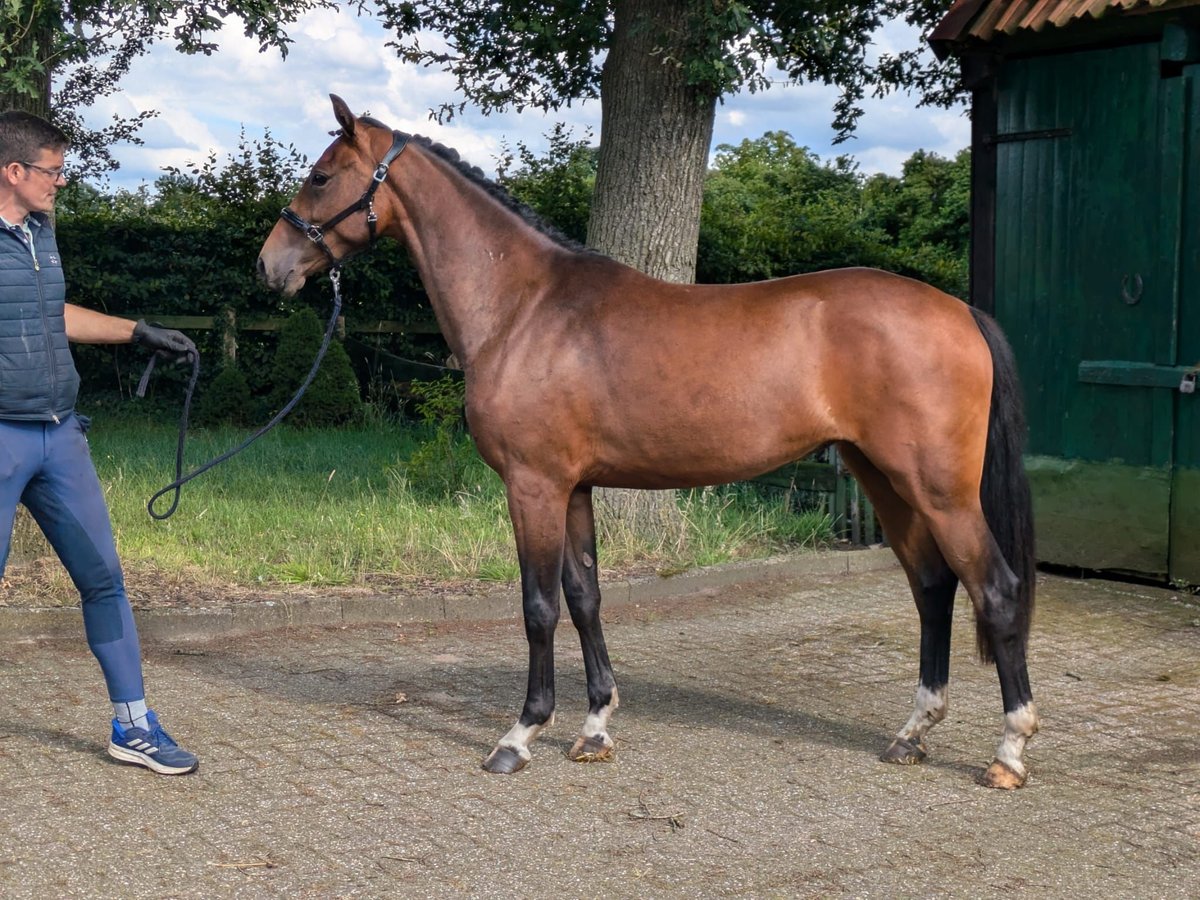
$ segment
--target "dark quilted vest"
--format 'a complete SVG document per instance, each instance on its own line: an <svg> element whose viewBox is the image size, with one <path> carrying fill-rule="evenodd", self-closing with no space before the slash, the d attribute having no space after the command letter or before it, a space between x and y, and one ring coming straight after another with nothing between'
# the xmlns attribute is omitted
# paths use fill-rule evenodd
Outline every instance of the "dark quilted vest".
<svg viewBox="0 0 1200 900"><path fill-rule="evenodd" d="M53 233L44 214L34 214L29 218L37 259L36 263L21 235L0 225L0 419L37 420L59 420L73 410L79 386L79 379L67 340L64 315L65 285L61 261Z"/></svg>

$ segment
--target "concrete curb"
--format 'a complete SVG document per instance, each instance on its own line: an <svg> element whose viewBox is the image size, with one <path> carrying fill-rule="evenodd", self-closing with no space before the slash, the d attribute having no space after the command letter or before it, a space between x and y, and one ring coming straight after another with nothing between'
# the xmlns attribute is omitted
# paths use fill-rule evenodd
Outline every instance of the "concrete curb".
<svg viewBox="0 0 1200 900"><path fill-rule="evenodd" d="M516 619L520 614L519 592L509 584L481 596L461 597L377 595L372 597L275 599L222 607L153 609L134 611L140 636L145 640L188 641L244 635L291 627L377 623L424 623ZM643 577L602 583L605 608L637 605L742 584L807 577L828 579L899 566L894 554L886 547L865 550L810 552L751 562L721 565L666 577ZM79 608L0 608L0 642L84 636Z"/></svg>

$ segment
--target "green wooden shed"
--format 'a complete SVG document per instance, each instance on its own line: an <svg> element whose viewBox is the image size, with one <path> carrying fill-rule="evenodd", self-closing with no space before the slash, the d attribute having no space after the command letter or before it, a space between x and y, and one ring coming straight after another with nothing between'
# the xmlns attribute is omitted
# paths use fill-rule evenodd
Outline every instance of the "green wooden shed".
<svg viewBox="0 0 1200 900"><path fill-rule="evenodd" d="M1200 394L1195 381L1200 362L1200 0L958 0L930 37L937 54L958 56L972 99L973 193L971 301L996 315L1013 344L1026 390L1030 435L1026 461L1034 493L1039 558L1043 561L1200 583Z"/></svg>

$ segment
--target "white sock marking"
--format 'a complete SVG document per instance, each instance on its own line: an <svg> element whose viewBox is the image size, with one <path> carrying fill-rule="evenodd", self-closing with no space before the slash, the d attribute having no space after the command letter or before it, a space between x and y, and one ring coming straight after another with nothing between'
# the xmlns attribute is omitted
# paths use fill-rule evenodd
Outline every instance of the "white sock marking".
<svg viewBox="0 0 1200 900"><path fill-rule="evenodd" d="M1005 715L1005 727L1003 735L996 752L996 758L1022 777L1027 773L1022 759L1026 742L1039 730L1039 721L1036 706L1030 702Z"/></svg>
<svg viewBox="0 0 1200 900"><path fill-rule="evenodd" d="M929 730L944 719L948 709L947 688L943 685L933 691L923 685L919 685L914 696L914 711L897 736L912 743L921 744Z"/></svg>
<svg viewBox="0 0 1200 900"><path fill-rule="evenodd" d="M513 751L523 760L527 762L531 759L531 753L528 748L540 733L543 728L553 724L555 716L551 716L544 726L536 725L524 726L518 721L498 743L498 747L503 747Z"/></svg>
<svg viewBox="0 0 1200 900"><path fill-rule="evenodd" d="M595 713L589 713L582 727L581 734L584 738L600 738L605 747L613 747L613 741L607 733L607 726L612 714L619 706L618 692L614 686L610 703Z"/></svg>

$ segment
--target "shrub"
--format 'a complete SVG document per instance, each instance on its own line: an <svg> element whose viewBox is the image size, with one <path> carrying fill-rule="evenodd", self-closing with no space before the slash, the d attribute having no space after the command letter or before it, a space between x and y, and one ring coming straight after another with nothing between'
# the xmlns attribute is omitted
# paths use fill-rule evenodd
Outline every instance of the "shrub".
<svg viewBox="0 0 1200 900"><path fill-rule="evenodd" d="M208 426L231 424L245 426L254 424L260 416L259 403L254 399L244 373L236 364L226 364L200 397L195 414L197 424Z"/></svg>
<svg viewBox="0 0 1200 900"><path fill-rule="evenodd" d="M412 382L411 391L416 402L415 408L419 418L433 434L411 455L404 472L411 490L429 497L442 498L452 495L462 488L472 465L480 462L472 442L463 429L464 382L447 375L434 382Z"/></svg>
<svg viewBox="0 0 1200 900"><path fill-rule="evenodd" d="M339 341L332 339L319 371L289 418L291 424L302 427L318 427L341 424L355 420L362 413L362 403L357 382L347 352ZM320 321L310 308L303 307L288 317L281 331L272 367L270 403L274 410L282 408L291 398L309 372L321 344L323 333Z"/></svg>

